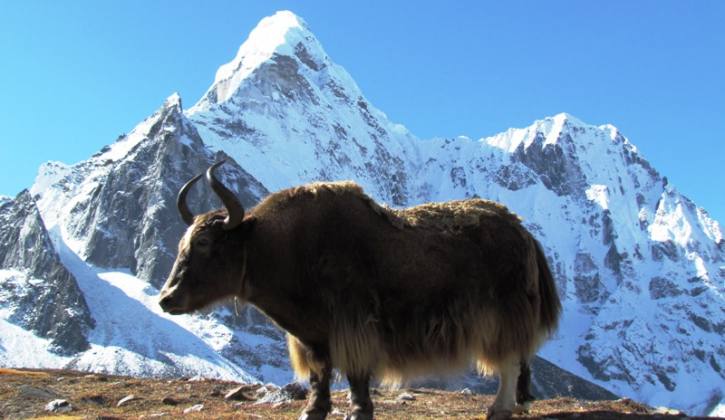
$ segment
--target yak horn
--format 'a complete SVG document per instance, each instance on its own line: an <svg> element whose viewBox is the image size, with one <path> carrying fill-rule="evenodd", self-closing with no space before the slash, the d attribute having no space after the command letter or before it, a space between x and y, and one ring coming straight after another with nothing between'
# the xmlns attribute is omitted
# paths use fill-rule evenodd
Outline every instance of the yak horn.
<svg viewBox="0 0 725 420"><path fill-rule="evenodd" d="M233 229L241 224L244 216L244 208L238 200L233 192L223 185L214 175L214 170L225 162L225 159L210 166L206 172L206 179L213 190L221 200L224 206L227 210L228 216L224 221L223 230L229 230Z"/></svg>
<svg viewBox="0 0 725 420"><path fill-rule="evenodd" d="M181 187L178 194L177 199L177 207L182 219L187 225L191 225L193 223L194 217L193 213L191 212L186 203L186 197L188 192L195 182L199 180L203 174L203 173L194 177Z"/></svg>

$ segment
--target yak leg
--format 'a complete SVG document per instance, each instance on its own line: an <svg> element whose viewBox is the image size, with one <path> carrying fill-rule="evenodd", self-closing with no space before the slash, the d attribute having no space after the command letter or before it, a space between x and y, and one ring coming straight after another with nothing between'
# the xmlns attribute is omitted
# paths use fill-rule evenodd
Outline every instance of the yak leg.
<svg viewBox="0 0 725 420"><path fill-rule="evenodd" d="M535 398L531 393L531 372L528 360L522 359L520 366L520 373L517 381L516 398L516 409L521 412L529 411L530 404Z"/></svg>
<svg viewBox="0 0 725 420"><path fill-rule="evenodd" d="M499 366L499 386L497 394L493 404L488 410L487 419L495 420L502 419L506 419L511 417L515 403L517 384L520 368L518 358L515 361L507 362Z"/></svg>
<svg viewBox="0 0 725 420"><path fill-rule="evenodd" d="M352 375L348 374L347 376L350 387L352 411L350 415L346 417L346 420L372 420L374 408L370 397L369 386L370 376L369 374L359 375Z"/></svg>
<svg viewBox="0 0 725 420"><path fill-rule="evenodd" d="M298 420L324 420L331 409L332 405L330 395L330 384L332 369L330 360L326 353L318 351L308 350L307 357L311 366L318 367L315 369L311 369L309 379L311 389L308 403L303 412L300 416Z"/></svg>

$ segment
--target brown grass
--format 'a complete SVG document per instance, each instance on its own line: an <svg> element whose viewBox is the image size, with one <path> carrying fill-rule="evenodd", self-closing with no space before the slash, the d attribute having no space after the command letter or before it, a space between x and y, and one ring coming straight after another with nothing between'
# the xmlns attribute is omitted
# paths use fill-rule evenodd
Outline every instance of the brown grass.
<svg viewBox="0 0 725 420"><path fill-rule="evenodd" d="M305 401L294 401L278 404L257 404L253 401L238 402L224 400L224 393L240 384L213 380L191 381L184 379L145 379L66 371L37 371L2 369L0 377L0 418L70 419L87 418L118 418L127 419L165 413L167 418L202 419L296 419L304 405ZM493 401L493 395L465 395L461 393L426 389L405 390L416 398L412 401L400 401L396 398L402 391L374 390L373 395L377 419L455 419L485 419L486 409ZM565 398L535 401L530 412L513 418L563 418L606 419L625 418L632 419L678 417L654 414L650 408L630 400L592 402ZM335 391L333 395L333 411L328 419L342 419L348 411L347 391ZM53 415L44 411L44 406L54 398L68 399L74 410L62 415ZM205 405L202 412L183 415L184 409L200 403ZM132 393L138 398L120 407L116 407L118 400ZM40 398L27 389L38 390L58 395L52 398ZM161 402L166 396L178 401L176 406ZM260 385L250 385L248 394L252 394Z"/></svg>

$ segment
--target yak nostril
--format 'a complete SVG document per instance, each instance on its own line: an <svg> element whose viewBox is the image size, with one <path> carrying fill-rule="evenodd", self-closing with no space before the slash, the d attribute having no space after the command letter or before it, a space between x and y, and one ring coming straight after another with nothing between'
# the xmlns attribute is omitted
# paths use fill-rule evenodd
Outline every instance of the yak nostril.
<svg viewBox="0 0 725 420"><path fill-rule="evenodd" d="M162 309L166 310L170 308L172 304L172 300L171 295L165 295L167 296L162 296L159 301L159 305L160 305Z"/></svg>

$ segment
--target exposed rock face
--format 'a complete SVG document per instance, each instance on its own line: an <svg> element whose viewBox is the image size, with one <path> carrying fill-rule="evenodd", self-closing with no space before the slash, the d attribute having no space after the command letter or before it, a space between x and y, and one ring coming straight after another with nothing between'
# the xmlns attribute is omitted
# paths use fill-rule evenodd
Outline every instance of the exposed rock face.
<svg viewBox="0 0 725 420"><path fill-rule="evenodd" d="M100 267L124 267L158 287L164 282L176 256L177 244L186 227L179 217L176 205L176 195L181 185L216 161L227 159L229 163L223 167L221 178L227 180L245 206L250 206L267 193L266 189L223 152L213 153L206 148L193 125L183 116L180 99L174 95L167 100L163 107L147 120L145 125L130 135L119 138L114 146L127 148L126 154L117 159L112 146L90 160L68 169L71 173L58 180L52 194L42 193L41 205L50 206L61 200L70 203L61 212L62 222L74 239L83 242L83 248L77 251L89 262ZM222 205L209 188L195 187L189 197L189 205L196 212L207 211Z"/></svg>
<svg viewBox="0 0 725 420"><path fill-rule="evenodd" d="M684 293L677 285L676 283L672 281L662 277L655 277L650 280L649 287L650 296L654 299L660 299L670 297L676 297Z"/></svg>
<svg viewBox="0 0 725 420"><path fill-rule="evenodd" d="M585 380L578 376L566 371L562 371L562 369L542 358L536 357L532 364L532 388L537 398L554 398L558 396L566 396L588 400L610 400L619 398L619 397L602 387Z"/></svg>
<svg viewBox="0 0 725 420"><path fill-rule="evenodd" d="M513 159L521 162L538 174L541 181L546 187L560 195L582 194L586 186L585 178L579 166L575 151L575 143L567 132L561 131L555 144L546 144L546 138L542 132L538 132L533 141L527 148L522 142L514 152Z"/></svg>
<svg viewBox="0 0 725 420"><path fill-rule="evenodd" d="M606 290L601 281L598 268L589 254L585 253L578 253L575 259L575 270L576 276L574 279L576 294L580 302L585 303L590 303L597 302L606 297Z"/></svg>
<svg viewBox="0 0 725 420"><path fill-rule="evenodd" d="M86 349L90 346L85 335L94 324L83 296L72 274L61 264L35 204L28 191L23 191L13 200L0 204L0 308L6 308L10 310L9 320L33 332L39 336L50 339L51 351L61 354L72 354Z"/></svg>

